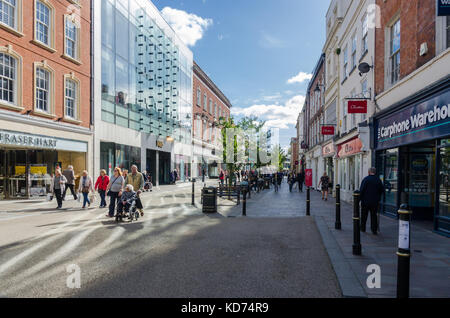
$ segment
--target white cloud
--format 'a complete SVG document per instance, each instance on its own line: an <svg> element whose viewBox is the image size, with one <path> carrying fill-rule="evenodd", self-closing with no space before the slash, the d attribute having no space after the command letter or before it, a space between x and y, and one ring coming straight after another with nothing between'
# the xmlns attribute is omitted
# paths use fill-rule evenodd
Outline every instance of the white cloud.
<svg viewBox="0 0 450 318"><path fill-rule="evenodd" d="M195 46L196 42L203 38L205 32L213 23L213 19L206 19L198 16L194 14L188 13L182 10L175 9L170 7L165 7L161 11L165 19L171 26L175 31L180 38L184 41L186 45L191 46Z"/></svg>
<svg viewBox="0 0 450 318"><path fill-rule="evenodd" d="M298 115L302 108L306 97L302 95L297 95L288 100L287 102L282 105L272 104L269 105L265 104L258 104L243 108L232 108L232 114L239 116L256 116L258 119L266 121L266 127L284 129L290 129L289 125L296 125Z"/></svg>
<svg viewBox="0 0 450 318"><path fill-rule="evenodd" d="M288 84L301 83L305 81L309 80L312 78L312 74L303 72L300 72L299 74L291 78L287 81Z"/></svg>
<svg viewBox="0 0 450 318"><path fill-rule="evenodd" d="M264 32L262 32L261 35L259 42L260 46L264 48L283 48L287 45L283 41L275 37Z"/></svg>

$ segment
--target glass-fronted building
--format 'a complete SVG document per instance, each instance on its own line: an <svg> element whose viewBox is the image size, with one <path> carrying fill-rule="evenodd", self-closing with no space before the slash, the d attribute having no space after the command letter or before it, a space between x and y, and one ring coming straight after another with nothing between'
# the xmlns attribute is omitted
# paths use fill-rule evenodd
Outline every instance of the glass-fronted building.
<svg viewBox="0 0 450 318"><path fill-rule="evenodd" d="M103 168L111 173L116 166L126 169L135 164L142 170L150 171L154 184L163 184L169 181L170 171L177 170L181 180L190 176L191 140L192 76L193 55L161 16L157 8L148 0L102 0L95 2L94 15L94 54L96 63L95 70L95 108L96 172Z"/></svg>

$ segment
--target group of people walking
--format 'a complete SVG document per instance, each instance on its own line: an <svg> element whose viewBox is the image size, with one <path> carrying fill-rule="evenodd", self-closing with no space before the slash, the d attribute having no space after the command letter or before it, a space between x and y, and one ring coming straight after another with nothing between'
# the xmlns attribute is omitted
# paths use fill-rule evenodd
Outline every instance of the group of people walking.
<svg viewBox="0 0 450 318"><path fill-rule="evenodd" d="M123 208L127 212L132 199L136 201L136 207L143 217L143 207L139 195L147 186L149 176L143 174L138 171L138 167L134 164L131 168L131 173L118 167L115 168L111 178L107 175L106 170L102 169L94 185L92 178L85 169L83 172L79 182L78 191L75 191L75 181L76 179L73 166L69 165L67 169L63 171L59 168L56 169L55 174L52 180L51 189L52 194L56 197L57 205L57 209L61 209L68 189L70 189L75 201L77 200L80 193L83 197L83 209L90 207L92 196L97 190L100 196L100 208L107 208L106 196L110 197L109 208L109 213L105 216L110 217L115 217L116 204L119 213L123 213Z"/></svg>

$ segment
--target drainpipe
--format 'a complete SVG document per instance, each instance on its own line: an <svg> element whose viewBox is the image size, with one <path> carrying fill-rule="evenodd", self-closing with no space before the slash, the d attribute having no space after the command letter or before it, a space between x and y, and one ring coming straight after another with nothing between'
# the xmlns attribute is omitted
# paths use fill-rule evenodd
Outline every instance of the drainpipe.
<svg viewBox="0 0 450 318"><path fill-rule="evenodd" d="M93 28L94 20L94 1L92 0L90 2L90 125L93 132L92 145L91 144L92 150L92 156L93 160L92 162L93 166L91 170L94 176L96 174L95 167L95 157L96 159L95 153L96 149L95 144L96 144L95 135L95 128L94 95L94 32Z"/></svg>

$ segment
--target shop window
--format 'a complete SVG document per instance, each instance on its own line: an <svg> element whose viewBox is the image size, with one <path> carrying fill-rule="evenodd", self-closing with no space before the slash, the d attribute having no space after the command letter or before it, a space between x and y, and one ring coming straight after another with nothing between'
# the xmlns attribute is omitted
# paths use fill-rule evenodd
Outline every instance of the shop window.
<svg viewBox="0 0 450 318"><path fill-rule="evenodd" d="M80 27L79 23L77 23L75 15L65 15L65 30L64 55L78 64L79 64L80 52Z"/></svg>
<svg viewBox="0 0 450 318"><path fill-rule="evenodd" d="M34 41L41 46L51 51L55 51L54 48L54 9L48 0L35 0L35 24Z"/></svg>
<svg viewBox="0 0 450 318"><path fill-rule="evenodd" d="M400 78L400 39L401 41L400 32L400 20L397 20L390 29L390 80L391 84L395 84Z"/></svg>
<svg viewBox="0 0 450 318"><path fill-rule="evenodd" d="M201 93L202 95L200 88L197 90L197 106L201 106Z"/></svg>
<svg viewBox="0 0 450 318"><path fill-rule="evenodd" d="M450 16L447 16L446 19L446 48L449 48L450 46Z"/></svg>
<svg viewBox="0 0 450 318"><path fill-rule="evenodd" d="M36 71L36 107L37 109L45 112L49 112L49 105L50 83L50 73L46 70L41 68L37 68Z"/></svg>
<svg viewBox="0 0 450 318"><path fill-rule="evenodd" d="M356 69L356 60L357 42L357 35L355 34L352 39L352 55L351 59L352 59L351 69L352 71L355 67Z"/></svg>
<svg viewBox="0 0 450 318"><path fill-rule="evenodd" d="M203 106L204 110L207 110L207 102L208 98L207 100L207 95L205 92L204 97L204 105Z"/></svg>
<svg viewBox="0 0 450 318"><path fill-rule="evenodd" d="M361 56L365 56L364 55L368 50L368 15L366 14L363 19L362 24L362 49Z"/></svg>
<svg viewBox="0 0 450 318"><path fill-rule="evenodd" d="M9 108L16 108L21 109L21 96L22 92L21 88L22 72L22 60L20 56L12 50L11 46L6 47L0 47L0 105Z"/></svg>
<svg viewBox="0 0 450 318"><path fill-rule="evenodd" d="M54 102L53 104L54 96L54 72L47 64L45 60L43 63L35 63L35 73L35 111L42 114L47 114L52 115L54 112Z"/></svg>
<svg viewBox="0 0 450 318"><path fill-rule="evenodd" d="M80 118L79 114L80 88L79 90L80 85L79 80L75 78L73 74L65 76L65 95L64 99L65 111L65 115L66 119L73 120L77 120Z"/></svg>
<svg viewBox="0 0 450 318"><path fill-rule="evenodd" d="M343 79L345 80L347 78L348 70L348 50L347 46L344 50L343 61Z"/></svg>

